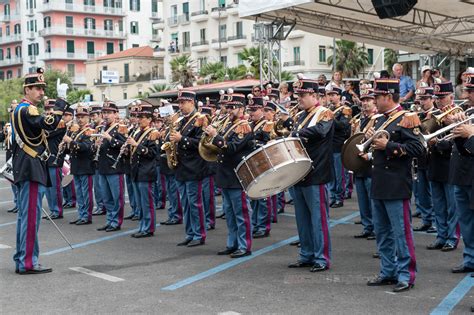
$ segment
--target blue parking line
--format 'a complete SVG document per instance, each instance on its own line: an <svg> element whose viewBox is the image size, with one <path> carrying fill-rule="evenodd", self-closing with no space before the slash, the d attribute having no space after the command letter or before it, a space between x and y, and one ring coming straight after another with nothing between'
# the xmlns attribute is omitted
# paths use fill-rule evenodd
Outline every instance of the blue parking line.
<svg viewBox="0 0 474 315"><path fill-rule="evenodd" d="M117 238L124 236L130 235L134 233L138 232L138 228L136 229L130 230L118 233L103 237L72 245L73 249L75 249L80 248L99 243L105 241ZM41 256L48 256L60 253L71 250L72 249L68 246L46 252L41 254ZM160 224L156 224L156 228L160 226Z"/></svg>
<svg viewBox="0 0 474 315"><path fill-rule="evenodd" d="M241 258L234 260L228 262L217 266L208 270L175 283L171 285L164 287L160 290L167 291L173 291L216 274L236 266L253 259L259 256L289 244L290 243L297 240L299 236L294 236L284 240L263 248L252 253L252 255ZM337 225L342 224L347 221L359 216L359 212L355 212L347 216L337 220L334 220L330 225L331 228Z"/></svg>
<svg viewBox="0 0 474 315"><path fill-rule="evenodd" d="M5 226L14 225L17 223L17 220L9 222L1 224L0 223L0 228ZM67 211L64 211L63 214L64 215L77 212L77 210L71 210ZM43 213L42 214L43 216ZM16 217L16 214L15 215Z"/></svg>
<svg viewBox="0 0 474 315"><path fill-rule="evenodd" d="M463 278L458 284L429 315L434 315L449 314L454 308L464 297L470 290L474 285L474 278L469 274Z"/></svg>

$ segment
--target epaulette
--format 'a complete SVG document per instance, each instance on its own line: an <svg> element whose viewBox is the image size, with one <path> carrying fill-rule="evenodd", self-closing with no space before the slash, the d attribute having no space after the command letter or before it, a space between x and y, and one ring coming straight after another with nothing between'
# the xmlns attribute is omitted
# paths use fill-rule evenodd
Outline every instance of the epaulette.
<svg viewBox="0 0 474 315"><path fill-rule="evenodd" d="M80 130L80 128L78 124L73 124L70 128L70 132L76 132Z"/></svg>
<svg viewBox="0 0 474 315"><path fill-rule="evenodd" d="M235 128L235 133L242 134L247 134L251 132L252 130L252 129L247 120L242 120L238 123L240 124Z"/></svg>
<svg viewBox="0 0 474 315"><path fill-rule="evenodd" d="M58 124L57 127L57 129L61 129L66 127L66 125L64 121L64 120L61 119Z"/></svg>
<svg viewBox="0 0 474 315"><path fill-rule="evenodd" d="M272 121L267 121L263 127L262 131L263 130L265 132L271 132L273 130L274 126L274 122Z"/></svg>
<svg viewBox="0 0 474 315"><path fill-rule="evenodd" d="M402 119L398 125L404 128L408 128L410 129L412 128L419 127L421 124L421 122L417 113L412 113L409 112L405 113Z"/></svg>
<svg viewBox="0 0 474 315"><path fill-rule="evenodd" d="M30 104L28 107L28 112L30 116L39 116L39 112L37 107L33 105Z"/></svg>
<svg viewBox="0 0 474 315"><path fill-rule="evenodd" d="M128 133L128 126L124 124L119 124L118 131L120 134L125 135Z"/></svg>
<svg viewBox="0 0 474 315"><path fill-rule="evenodd" d="M155 141L159 138L160 134L160 132L158 130L154 129L154 130L150 132L149 136L149 140L154 141Z"/></svg>
<svg viewBox="0 0 474 315"><path fill-rule="evenodd" d="M91 127L86 127L86 129L84 133L84 135L89 137L90 136L93 134L93 129L89 128Z"/></svg>
<svg viewBox="0 0 474 315"><path fill-rule="evenodd" d="M322 121L328 121L334 119L334 114L331 110L327 109L328 110L324 110L320 115L319 120Z"/></svg>
<svg viewBox="0 0 474 315"><path fill-rule="evenodd" d="M352 114L352 109L350 107L346 106L344 106L342 110L342 114L345 116L351 116Z"/></svg>
<svg viewBox="0 0 474 315"><path fill-rule="evenodd" d="M205 128L209 125L209 121L208 116L203 114L200 114L196 117L194 125L196 127L200 127Z"/></svg>

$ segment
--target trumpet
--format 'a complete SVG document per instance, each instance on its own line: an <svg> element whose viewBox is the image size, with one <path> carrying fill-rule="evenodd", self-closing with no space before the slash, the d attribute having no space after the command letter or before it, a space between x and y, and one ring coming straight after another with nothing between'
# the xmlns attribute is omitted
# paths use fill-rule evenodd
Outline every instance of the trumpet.
<svg viewBox="0 0 474 315"><path fill-rule="evenodd" d="M447 111L437 115L436 114L432 114L432 115L441 126L442 121L446 116L451 115L457 113L463 112L463 110L461 107L457 106L454 107L448 110Z"/></svg>
<svg viewBox="0 0 474 315"><path fill-rule="evenodd" d="M384 130L379 130L375 132L373 136L368 139L363 143L356 145L356 148L361 152L359 153L364 153L368 150L372 143L374 139L377 139L383 137L381 136L385 136L388 139L390 139L390 135L388 131Z"/></svg>
<svg viewBox="0 0 474 315"><path fill-rule="evenodd" d="M435 132L426 135L422 135L424 144L426 146L429 141L435 138L436 138L441 141L442 140L450 140L454 138L453 134L450 133L451 130L474 119L474 113L470 114L467 118L463 120L449 125L440 129ZM469 112L471 111L467 111L465 112Z"/></svg>
<svg viewBox="0 0 474 315"><path fill-rule="evenodd" d="M97 146L95 154L93 161L98 162L100 153L100 148L102 144L103 140L103 133L102 133L107 123L103 122L99 129L101 131L100 135L102 135L97 139L96 146Z"/></svg>

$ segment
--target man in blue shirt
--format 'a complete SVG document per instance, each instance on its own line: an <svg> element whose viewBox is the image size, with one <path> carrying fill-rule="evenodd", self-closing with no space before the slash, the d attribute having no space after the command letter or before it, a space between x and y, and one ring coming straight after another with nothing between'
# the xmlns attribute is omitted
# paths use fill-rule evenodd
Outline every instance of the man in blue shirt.
<svg viewBox="0 0 474 315"><path fill-rule="evenodd" d="M410 100L413 96L415 91L415 87L413 81L411 77L402 75L403 73L403 67L401 64L397 63L395 64L394 64L392 68L393 74L395 78L400 80L400 85L399 83L400 89L400 103L403 103Z"/></svg>

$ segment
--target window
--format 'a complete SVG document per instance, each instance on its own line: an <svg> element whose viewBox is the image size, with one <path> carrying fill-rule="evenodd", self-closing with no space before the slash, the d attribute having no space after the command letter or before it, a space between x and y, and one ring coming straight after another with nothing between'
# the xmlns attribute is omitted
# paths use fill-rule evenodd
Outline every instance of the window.
<svg viewBox="0 0 474 315"><path fill-rule="evenodd" d="M5 75L4 71L0 71L0 80L4 81L3 80L5 79Z"/></svg>
<svg viewBox="0 0 474 315"><path fill-rule="evenodd" d="M135 11L140 11L140 0L130 0L130 10Z"/></svg>
<svg viewBox="0 0 474 315"><path fill-rule="evenodd" d="M225 8L226 6L226 0L219 0L218 2L218 6L222 8Z"/></svg>
<svg viewBox="0 0 474 315"><path fill-rule="evenodd" d="M75 52L74 41L75 40L68 40L66 41L67 47L67 51L68 55L69 53L73 53Z"/></svg>
<svg viewBox="0 0 474 315"><path fill-rule="evenodd" d="M374 49L370 49L370 47L367 51L368 55L368 63L369 65L373 65L374 61Z"/></svg>
<svg viewBox="0 0 474 315"><path fill-rule="evenodd" d="M132 44L132 48L135 48L139 47L139 44Z"/></svg>
<svg viewBox="0 0 474 315"><path fill-rule="evenodd" d="M12 76L12 72L13 71L9 70L7 72L7 79L12 79L13 75Z"/></svg>
<svg viewBox="0 0 474 315"><path fill-rule="evenodd" d="M16 46L15 49L15 57L19 58L23 57L22 56L21 46Z"/></svg>
<svg viewBox="0 0 474 315"><path fill-rule="evenodd" d="M189 2L184 2L182 5L183 14L185 18L185 21L189 21Z"/></svg>
<svg viewBox="0 0 474 315"><path fill-rule="evenodd" d="M114 43L112 42L107 42L106 46L106 50L107 54L113 54L114 52Z"/></svg>
<svg viewBox="0 0 474 315"><path fill-rule="evenodd" d="M122 42L120 43L119 44L119 51L123 51L124 50L124 46Z"/></svg>
<svg viewBox="0 0 474 315"><path fill-rule="evenodd" d="M4 58L4 53L3 49L0 49L0 60L3 60Z"/></svg>
<svg viewBox="0 0 474 315"><path fill-rule="evenodd" d="M14 34L21 34L21 28L20 24L15 24L14 27Z"/></svg>
<svg viewBox="0 0 474 315"><path fill-rule="evenodd" d="M73 16L67 16L65 17L66 21L66 27L68 28L72 28L74 27Z"/></svg>
<svg viewBox="0 0 474 315"><path fill-rule="evenodd" d="M189 32L184 32L182 33L183 37L183 46L186 47L190 47L190 32L188 31Z"/></svg>
<svg viewBox="0 0 474 315"><path fill-rule="evenodd" d="M227 56L221 56L220 59L220 63L221 61L224 65L224 67L227 67Z"/></svg>
<svg viewBox="0 0 474 315"><path fill-rule="evenodd" d="M237 64L239 65L243 65L244 64L243 60L240 55L241 54L237 54Z"/></svg>
<svg viewBox="0 0 474 315"><path fill-rule="evenodd" d="M177 5L172 5L171 8L171 16L172 18L176 18L177 16Z"/></svg>
<svg viewBox="0 0 474 315"><path fill-rule="evenodd" d="M294 47L293 49L294 61L296 62L300 61L300 47Z"/></svg>
<svg viewBox="0 0 474 315"><path fill-rule="evenodd" d="M32 9L36 8L36 0L27 0L27 7L28 9Z"/></svg>
<svg viewBox="0 0 474 315"><path fill-rule="evenodd" d="M158 11L158 0L152 0L152 13L157 13Z"/></svg>
<svg viewBox="0 0 474 315"><path fill-rule="evenodd" d="M123 92L123 99L127 99L128 97L127 92Z"/></svg>
<svg viewBox="0 0 474 315"><path fill-rule="evenodd" d="M8 24L5 28L5 32L6 34L4 35L9 36L10 36L10 27Z"/></svg>
<svg viewBox="0 0 474 315"><path fill-rule="evenodd" d="M33 45L33 49L34 55L37 55L35 56L39 55L39 45L38 43L34 43Z"/></svg>
<svg viewBox="0 0 474 315"><path fill-rule="evenodd" d="M227 35L226 34L226 25L220 25L219 30L219 38L222 42L222 40L226 40Z"/></svg>
<svg viewBox="0 0 474 315"><path fill-rule="evenodd" d="M199 57L198 60L198 67L199 69L206 65L207 63L207 57Z"/></svg>
<svg viewBox="0 0 474 315"><path fill-rule="evenodd" d="M129 82L130 80L129 68L129 64L127 63L125 63L124 66L124 82Z"/></svg>
<svg viewBox="0 0 474 315"><path fill-rule="evenodd" d="M84 0L84 5L91 6L95 6L95 0Z"/></svg>
<svg viewBox="0 0 474 315"><path fill-rule="evenodd" d="M47 16L45 17L44 18L44 28L48 28L51 27L51 17Z"/></svg>
<svg viewBox="0 0 474 315"><path fill-rule="evenodd" d="M45 51L46 53L50 53L51 51L51 41L49 40L48 39L45 43ZM31 55L30 53L29 55Z"/></svg>
<svg viewBox="0 0 474 315"><path fill-rule="evenodd" d="M70 77L74 77L75 75L75 64L67 64L67 72Z"/></svg>
<svg viewBox="0 0 474 315"><path fill-rule="evenodd" d="M120 32L123 32L123 20L119 20L118 23L118 28Z"/></svg>
<svg viewBox="0 0 474 315"><path fill-rule="evenodd" d="M22 77L22 70L23 69L19 68L17 70L17 76L18 78Z"/></svg>
<svg viewBox="0 0 474 315"><path fill-rule="evenodd" d="M6 59L11 59L11 48L7 48L6 53Z"/></svg>
<svg viewBox="0 0 474 315"><path fill-rule="evenodd" d="M90 55L94 55L95 53L95 43L92 41L87 41L87 54Z"/></svg>
<svg viewBox="0 0 474 315"><path fill-rule="evenodd" d="M109 19L105 19L107 20L104 20L104 30L107 31L113 31L113 20Z"/></svg>
<svg viewBox="0 0 474 315"><path fill-rule="evenodd" d="M206 5L205 1L207 0L200 0L200 11L204 11L206 9Z"/></svg>
<svg viewBox="0 0 474 315"><path fill-rule="evenodd" d="M130 24L130 30L131 34L137 34L139 33L138 26L138 22L136 21L132 21Z"/></svg>
<svg viewBox="0 0 474 315"><path fill-rule="evenodd" d="M10 6L9 4L5 4L4 7L4 14L5 16L9 16L10 14Z"/></svg>
<svg viewBox="0 0 474 315"><path fill-rule="evenodd" d="M204 28L202 29L200 29L200 41L203 42L206 40L206 29Z"/></svg>
<svg viewBox="0 0 474 315"><path fill-rule="evenodd" d="M236 23L236 31L235 35L239 38L242 38L243 36L243 21L242 23L241 21Z"/></svg>
<svg viewBox="0 0 474 315"><path fill-rule="evenodd" d="M319 59L318 59L320 63L325 63L327 59L326 58L326 47L321 45L319 47Z"/></svg>
<svg viewBox="0 0 474 315"><path fill-rule="evenodd" d="M84 21L84 28L87 29L95 30L96 28L96 22L94 18L85 18Z"/></svg>

